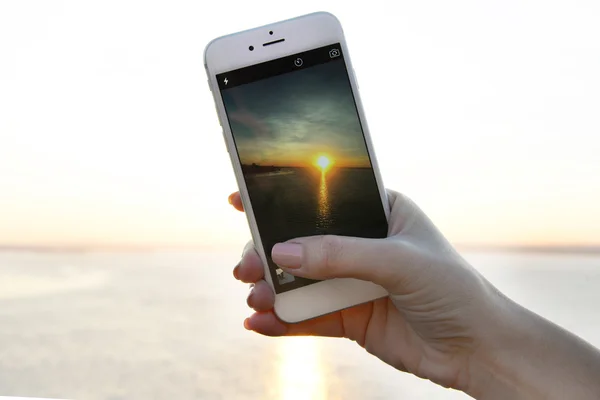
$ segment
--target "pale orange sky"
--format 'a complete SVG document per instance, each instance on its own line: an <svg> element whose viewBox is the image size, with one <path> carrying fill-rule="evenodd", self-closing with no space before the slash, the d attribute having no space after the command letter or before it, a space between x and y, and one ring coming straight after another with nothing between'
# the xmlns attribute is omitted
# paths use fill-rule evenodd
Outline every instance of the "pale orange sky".
<svg viewBox="0 0 600 400"><path fill-rule="evenodd" d="M229 14L210 12L200 1L154 4L146 2L1 2L0 12L0 244L53 245L169 245L228 246L249 238L245 217L232 211L225 198L236 186L204 75L202 56L204 45L215 36L322 9L335 13L344 25L385 184L413 197L454 243L600 245L600 57L600 4L596 2L445 1L373 4L310 0L273 8L266 2L228 2Z"/></svg>

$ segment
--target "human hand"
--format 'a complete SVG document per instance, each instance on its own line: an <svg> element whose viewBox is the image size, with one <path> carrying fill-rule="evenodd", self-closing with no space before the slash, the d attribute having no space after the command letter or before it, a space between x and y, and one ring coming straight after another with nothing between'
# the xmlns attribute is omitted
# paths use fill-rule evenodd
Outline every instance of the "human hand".
<svg viewBox="0 0 600 400"><path fill-rule="evenodd" d="M310 335L348 338L392 366L445 386L465 391L469 389L472 363L483 341L498 324L503 297L458 254L422 211L404 195L389 191L388 196L390 204L389 237L385 239L368 239L328 236L301 238L274 246L272 256L275 263L293 275L314 279L324 279L348 277L371 281L384 287L391 295L387 298L381 299L296 324L288 324L278 319L273 311L274 293L264 279L264 267L251 242L246 246L241 261L234 270L234 276L241 281L254 284L246 302L257 312L243 322L246 328L269 336L298 335ZM244 210L238 193L233 193L228 200L237 210Z"/></svg>

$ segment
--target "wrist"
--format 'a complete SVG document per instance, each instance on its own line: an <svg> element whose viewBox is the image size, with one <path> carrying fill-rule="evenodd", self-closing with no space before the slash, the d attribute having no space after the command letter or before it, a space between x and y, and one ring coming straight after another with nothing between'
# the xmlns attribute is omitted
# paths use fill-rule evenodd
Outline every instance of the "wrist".
<svg viewBox="0 0 600 400"><path fill-rule="evenodd" d="M535 330L531 327L534 322L530 317L529 312L499 292L490 283L486 321L485 330L480 333L479 346L469 362L469 382L466 393L475 398L484 400L544 398L543 393L537 389L531 373L534 366L528 352L535 344L531 334Z"/></svg>
<svg viewBox="0 0 600 400"><path fill-rule="evenodd" d="M480 337L480 343L469 364L469 380L465 392L475 398L485 400L508 399L562 399L566 398L589 399L600 399L600 382L597 378L597 373L600 369L600 351L578 337L519 305L493 289L494 293L486 330Z"/></svg>

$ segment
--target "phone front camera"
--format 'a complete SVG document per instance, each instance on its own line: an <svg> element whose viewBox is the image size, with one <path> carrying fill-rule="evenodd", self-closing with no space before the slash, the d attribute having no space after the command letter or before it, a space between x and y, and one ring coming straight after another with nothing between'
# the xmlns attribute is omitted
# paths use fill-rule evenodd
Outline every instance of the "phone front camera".
<svg viewBox="0 0 600 400"><path fill-rule="evenodd" d="M269 34L272 35L273 35L273 31L269 31Z"/></svg>
<svg viewBox="0 0 600 400"><path fill-rule="evenodd" d="M254 46L250 45L252 46L249 46L249 50L252 51L254 50Z"/></svg>

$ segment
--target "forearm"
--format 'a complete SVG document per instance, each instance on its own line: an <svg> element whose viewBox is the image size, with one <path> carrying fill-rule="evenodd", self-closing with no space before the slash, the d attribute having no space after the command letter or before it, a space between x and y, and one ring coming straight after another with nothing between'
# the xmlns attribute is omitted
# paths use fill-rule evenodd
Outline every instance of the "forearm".
<svg viewBox="0 0 600 400"><path fill-rule="evenodd" d="M488 336L482 340L481 348L473 358L470 372L471 380L467 393L476 398L486 400L509 399L600 399L600 351L578 337L528 310L507 299L503 299L498 309L498 322Z"/></svg>

